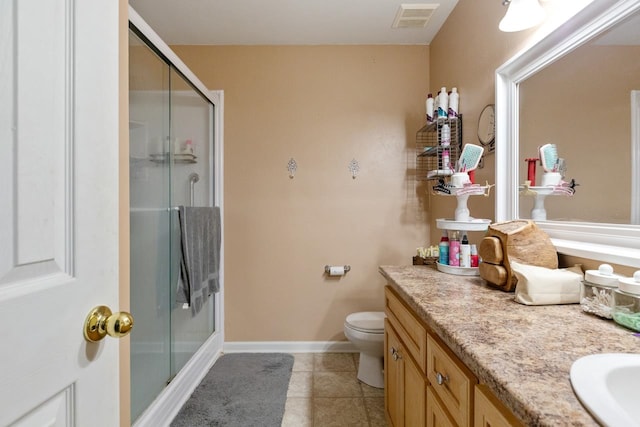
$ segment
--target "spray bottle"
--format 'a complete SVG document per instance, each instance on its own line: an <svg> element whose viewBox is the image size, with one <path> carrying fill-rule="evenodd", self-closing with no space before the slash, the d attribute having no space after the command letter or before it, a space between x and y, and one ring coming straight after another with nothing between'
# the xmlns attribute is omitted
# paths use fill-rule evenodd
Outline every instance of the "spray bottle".
<svg viewBox="0 0 640 427"><path fill-rule="evenodd" d="M460 247L459 234L457 231L453 231L449 244L449 265L458 267L460 264Z"/></svg>
<svg viewBox="0 0 640 427"><path fill-rule="evenodd" d="M446 231L443 231L443 234L441 238L438 246L439 252L439 258L438 262L443 265L448 265L449 259L449 239Z"/></svg>
<svg viewBox="0 0 640 427"><path fill-rule="evenodd" d="M460 267L465 267L467 268L471 266L470 246L468 240L467 235L463 233L463 237L460 246Z"/></svg>

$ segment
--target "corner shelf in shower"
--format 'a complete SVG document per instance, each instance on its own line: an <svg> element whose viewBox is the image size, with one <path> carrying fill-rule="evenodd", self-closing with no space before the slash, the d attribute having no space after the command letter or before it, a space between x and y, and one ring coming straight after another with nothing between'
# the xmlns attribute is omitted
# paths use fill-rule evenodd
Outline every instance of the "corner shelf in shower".
<svg viewBox="0 0 640 427"><path fill-rule="evenodd" d="M197 157L192 154L173 154L173 160L175 164L193 164L197 163ZM172 157L167 153L163 153L161 154L152 154L149 158L152 162L157 163L168 163Z"/></svg>

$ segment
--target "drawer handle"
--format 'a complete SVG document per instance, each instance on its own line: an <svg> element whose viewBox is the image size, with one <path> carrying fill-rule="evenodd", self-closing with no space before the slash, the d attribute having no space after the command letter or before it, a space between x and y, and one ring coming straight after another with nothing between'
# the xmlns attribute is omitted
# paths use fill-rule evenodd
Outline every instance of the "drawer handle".
<svg viewBox="0 0 640 427"><path fill-rule="evenodd" d="M398 350L393 347L391 347L390 352L395 362L396 361L399 359L402 359L401 355L399 354Z"/></svg>
<svg viewBox="0 0 640 427"><path fill-rule="evenodd" d="M439 372L436 372L436 378L438 385L443 385L444 383L449 381L449 379L448 375L444 375Z"/></svg>

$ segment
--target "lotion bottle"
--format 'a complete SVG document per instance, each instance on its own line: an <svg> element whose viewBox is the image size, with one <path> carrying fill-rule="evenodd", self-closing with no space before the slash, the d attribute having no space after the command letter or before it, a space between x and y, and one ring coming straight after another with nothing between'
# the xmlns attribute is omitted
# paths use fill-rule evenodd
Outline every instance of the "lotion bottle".
<svg viewBox="0 0 640 427"><path fill-rule="evenodd" d="M439 251L439 258L438 262L444 265L448 265L449 259L449 239L446 231L444 231L439 243L438 247Z"/></svg>
<svg viewBox="0 0 640 427"><path fill-rule="evenodd" d="M434 102L433 95L429 92L426 102L426 116L427 124L430 124L434 122Z"/></svg>
<svg viewBox="0 0 640 427"><path fill-rule="evenodd" d="M441 132L441 138L440 142L442 146L449 146L451 141L451 130L449 125L445 123L446 124L442 125Z"/></svg>
<svg viewBox="0 0 640 427"><path fill-rule="evenodd" d="M459 115L459 95L456 87L453 87L451 93L449 97L448 114L448 119L456 119Z"/></svg>
<svg viewBox="0 0 640 427"><path fill-rule="evenodd" d="M470 247L467 236L468 235L464 234L462 240L460 244L460 267L465 267L467 268L471 266L471 262Z"/></svg>
<svg viewBox="0 0 640 427"><path fill-rule="evenodd" d="M438 95L438 116L437 114L438 119L442 119L447 118L448 114L448 94L446 90L446 87L442 87L440 92Z"/></svg>
<svg viewBox="0 0 640 427"><path fill-rule="evenodd" d="M448 149L444 149L442 153L441 167L443 171L447 171L451 170L450 163L450 153Z"/></svg>

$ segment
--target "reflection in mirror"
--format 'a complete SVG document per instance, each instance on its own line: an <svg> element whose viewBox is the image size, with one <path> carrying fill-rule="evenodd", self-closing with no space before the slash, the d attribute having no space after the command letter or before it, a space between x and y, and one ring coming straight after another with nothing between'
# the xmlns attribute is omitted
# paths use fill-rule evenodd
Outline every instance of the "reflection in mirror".
<svg viewBox="0 0 640 427"><path fill-rule="evenodd" d="M565 159L567 169L564 180L568 182L573 178L579 184L574 195L570 197L558 192L556 197L547 197L544 204L547 220L627 224L632 223L632 177L640 173L632 163L631 146L640 142L632 140L631 130L632 102L634 98L640 99L640 13L636 13L519 83L519 182L523 184L529 175L525 159L539 157L538 147L546 143L556 144L558 157ZM535 197L528 197L521 194L518 214L520 218L531 218ZM540 186L544 172L539 162L536 169L536 182L531 184Z"/></svg>
<svg viewBox="0 0 640 427"><path fill-rule="evenodd" d="M548 232L559 253L630 266L640 267L640 130L640 103L634 90L640 90L640 49L638 45L640 24L631 22L640 12L640 3L636 0L600 0L592 2L556 30L541 38L496 69L496 221L532 217L533 197L519 194L528 174L526 158L537 157L539 146L550 143L557 145L558 156L566 160L566 180L575 179L579 185L572 197L547 197L544 203L546 217L535 219L539 227ZM625 34L624 27L636 36L632 41L620 42L618 35ZM536 184L540 185L543 173L537 165Z"/></svg>

